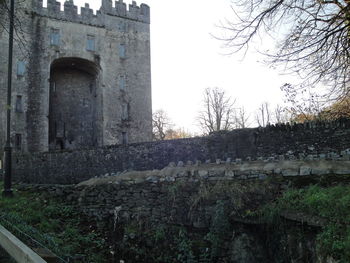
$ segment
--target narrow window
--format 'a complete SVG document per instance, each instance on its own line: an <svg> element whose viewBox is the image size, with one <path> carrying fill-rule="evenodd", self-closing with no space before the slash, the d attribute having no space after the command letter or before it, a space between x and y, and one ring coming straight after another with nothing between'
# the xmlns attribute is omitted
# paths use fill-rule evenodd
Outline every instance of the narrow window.
<svg viewBox="0 0 350 263"><path fill-rule="evenodd" d="M125 44L120 44L119 47L119 57L122 58L126 58L126 49Z"/></svg>
<svg viewBox="0 0 350 263"><path fill-rule="evenodd" d="M125 76L120 76L119 81L119 86L120 90L125 90L126 83Z"/></svg>
<svg viewBox="0 0 350 263"><path fill-rule="evenodd" d="M123 33L126 33L128 30L128 24L125 22L120 22L118 25L118 30Z"/></svg>
<svg viewBox="0 0 350 263"><path fill-rule="evenodd" d="M22 146L22 135L20 134L15 134L15 149L17 150L21 150Z"/></svg>
<svg viewBox="0 0 350 263"><path fill-rule="evenodd" d="M18 61L17 64L17 76L19 77L24 76L26 68L25 63L24 61Z"/></svg>
<svg viewBox="0 0 350 263"><path fill-rule="evenodd" d="M59 46L60 44L60 33L59 29L55 29L53 28L51 29L50 40L50 44L53 46Z"/></svg>
<svg viewBox="0 0 350 263"><path fill-rule="evenodd" d="M128 144L128 137L126 132L122 132L122 144L124 145Z"/></svg>
<svg viewBox="0 0 350 263"><path fill-rule="evenodd" d="M88 35L87 38L86 46L86 50L91 51L95 51L95 37L91 35Z"/></svg>
<svg viewBox="0 0 350 263"><path fill-rule="evenodd" d="M83 98L83 107L88 107L89 105L89 100L87 98Z"/></svg>
<svg viewBox="0 0 350 263"><path fill-rule="evenodd" d="M22 113L23 111L23 109L22 96L18 95L16 98L15 111L18 113Z"/></svg>
<svg viewBox="0 0 350 263"><path fill-rule="evenodd" d="M129 104L123 104L122 107L122 120L128 120L129 118Z"/></svg>
<svg viewBox="0 0 350 263"><path fill-rule="evenodd" d="M56 92L56 83L52 81L50 83L51 91L54 95Z"/></svg>

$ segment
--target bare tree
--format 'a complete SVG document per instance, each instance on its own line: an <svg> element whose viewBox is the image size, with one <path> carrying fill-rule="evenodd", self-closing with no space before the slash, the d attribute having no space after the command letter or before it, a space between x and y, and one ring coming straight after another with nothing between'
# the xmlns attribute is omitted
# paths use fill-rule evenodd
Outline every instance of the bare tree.
<svg viewBox="0 0 350 263"><path fill-rule="evenodd" d="M350 118L350 98L348 97L334 103L328 107L327 107L321 111L319 115L321 120L335 120L341 118Z"/></svg>
<svg viewBox="0 0 350 263"><path fill-rule="evenodd" d="M343 96L349 92L350 70L350 43L349 39L350 33L350 0L345 0L232 0L235 18L222 24L226 34L223 39L232 52L246 51L251 43L265 34L271 35L276 42L276 49L272 51L259 50L267 56L267 61L275 65L283 65L287 71L297 73L303 81L297 87L314 86L319 83L326 85L330 88L328 95Z"/></svg>
<svg viewBox="0 0 350 263"><path fill-rule="evenodd" d="M165 139L175 139L188 138L193 137L193 134L188 131L185 130L185 128L169 128L171 129L167 129L165 133Z"/></svg>
<svg viewBox="0 0 350 263"><path fill-rule="evenodd" d="M327 103L327 102L323 101L323 98L319 96L317 92L316 92L311 88L307 88L302 91L302 93L298 92L291 84L284 84L281 88L285 95L288 110L291 116L290 117L293 121L298 122L310 121L313 120L318 119L323 115L319 115L324 109L328 107L331 101Z"/></svg>
<svg viewBox="0 0 350 263"><path fill-rule="evenodd" d="M234 124L235 120L234 115L234 110L233 106L235 102L235 100L232 101L223 89L217 88L207 88L204 93L203 104L203 110L199 112L198 118L198 122L204 133L209 133L214 131L225 130L229 130L234 128Z"/></svg>
<svg viewBox="0 0 350 263"><path fill-rule="evenodd" d="M256 120L259 126L264 127L268 124L271 123L271 115L268 102L263 102L258 109L256 115Z"/></svg>
<svg viewBox="0 0 350 263"><path fill-rule="evenodd" d="M154 139L157 140L162 140L166 139L166 131L172 129L173 125L173 124L165 111L161 109L160 109L156 111L155 111L152 116L153 134Z"/></svg>
<svg viewBox="0 0 350 263"><path fill-rule="evenodd" d="M235 111L235 127L239 129L247 128L249 125L249 116L246 111L244 107L241 107Z"/></svg>
<svg viewBox="0 0 350 263"><path fill-rule="evenodd" d="M291 119L290 110L287 109L287 108L280 105L277 105L275 108L273 113L274 117L274 123L285 123L290 121Z"/></svg>

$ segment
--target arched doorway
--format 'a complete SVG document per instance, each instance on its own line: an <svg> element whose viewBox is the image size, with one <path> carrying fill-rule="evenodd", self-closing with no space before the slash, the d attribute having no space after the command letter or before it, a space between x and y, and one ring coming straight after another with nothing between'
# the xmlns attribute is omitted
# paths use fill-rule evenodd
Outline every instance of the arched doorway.
<svg viewBox="0 0 350 263"><path fill-rule="evenodd" d="M92 147L97 145L97 126L96 128L97 114L96 106L97 104L97 90L98 68L95 63L79 58L61 58L56 60L51 64L50 73L50 88L49 111L49 146L50 150L76 149L81 148Z"/></svg>

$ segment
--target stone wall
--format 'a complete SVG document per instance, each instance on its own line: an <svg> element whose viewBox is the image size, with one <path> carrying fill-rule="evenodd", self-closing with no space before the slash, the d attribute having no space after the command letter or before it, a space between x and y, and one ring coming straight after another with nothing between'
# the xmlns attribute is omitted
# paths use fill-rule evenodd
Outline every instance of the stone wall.
<svg viewBox="0 0 350 263"><path fill-rule="evenodd" d="M97 218L106 222L115 220L116 212L118 212L120 222L126 222L131 219L142 217L165 223L170 221L175 224L188 225L194 227L201 225L208 227L208 221L199 223L203 215L199 216L199 211L195 211L200 201L209 201L214 204L219 200L231 199L235 204L235 210L253 208L250 203L253 199L262 201L254 205L261 206L266 202L273 200L285 188L299 185L301 181L307 184L329 181L333 183L340 181L350 183L350 161L312 160L314 161L285 161L273 162L256 161L240 164L201 164L178 167L168 166L160 170L144 171L126 171L117 176L108 176L93 178L73 186L43 186L42 189L48 189L53 195L66 198L77 205L88 215ZM192 206L192 212L200 218L195 216L189 217L182 215L190 211ZM178 211L170 209L175 203ZM239 200L243 194L246 200ZM41 185L36 186L39 190Z"/></svg>
<svg viewBox="0 0 350 263"><path fill-rule="evenodd" d="M298 231L290 233L290 226L281 234L277 228L272 231L252 213L278 197L285 189L299 185L305 186L310 183L325 183L328 179L333 184L340 180L349 182L350 161L321 161L282 161L271 164L261 161L252 162L248 165L242 164L211 164L191 165L183 167L167 167L161 170L125 172L119 176L113 176L91 179L74 186L45 186L41 185L24 187L33 191L45 191L72 204L86 215L95 220L108 236L117 259L135 262L139 261L123 254L132 248L127 247L123 251L123 244L129 245L137 243L139 236L145 235L148 239L143 241L145 246L152 241L146 253L152 253L153 245L158 252L160 244L155 244L150 233L154 230L153 237L164 227L175 227L187 229L194 241L196 233L201 241L195 245L198 250L209 246L205 241L209 233L215 233L214 227L223 227L217 216L219 212L220 219L225 221L227 229L220 228L222 239L220 257L227 259L215 261L217 262L327 262L316 258L316 234L323 221L313 217L299 217L295 214L291 221L303 223L297 227ZM295 235L302 231L304 239L297 239ZM136 245L135 254L140 253L141 247ZM170 240L161 241L169 244ZM310 231L312 237L306 235Z"/></svg>
<svg viewBox="0 0 350 263"><path fill-rule="evenodd" d="M292 126L288 125L272 126L265 128L243 129L226 132L215 133L210 136L176 140L140 143L125 145L117 145L93 149L16 155L14 159L14 174L17 181L36 183L51 183L68 184L77 183L92 177L108 174L115 174L127 170L144 170L161 169L172 162L180 166L184 163L191 162L215 162L219 159L225 162L239 162L243 160L266 160L270 161L288 159L292 160L297 159L329 159L336 160L349 158L350 138L350 120L342 120L337 122L297 124Z"/></svg>

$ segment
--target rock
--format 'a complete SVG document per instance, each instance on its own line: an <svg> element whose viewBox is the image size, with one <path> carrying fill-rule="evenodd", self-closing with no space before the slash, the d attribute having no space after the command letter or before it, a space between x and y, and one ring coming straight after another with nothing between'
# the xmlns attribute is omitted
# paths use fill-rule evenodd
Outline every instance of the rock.
<svg viewBox="0 0 350 263"><path fill-rule="evenodd" d="M179 161L177 165L179 167L184 167L184 163L181 161Z"/></svg>
<svg viewBox="0 0 350 263"><path fill-rule="evenodd" d="M302 176L306 176L311 174L311 168L309 167L304 166L300 167L299 175L300 174Z"/></svg>
<svg viewBox="0 0 350 263"><path fill-rule="evenodd" d="M201 178L208 178L208 171L206 170L199 170L198 173Z"/></svg>
<svg viewBox="0 0 350 263"><path fill-rule="evenodd" d="M327 169L317 168L312 168L311 173L313 175L326 175L330 173L331 172Z"/></svg>
<svg viewBox="0 0 350 263"><path fill-rule="evenodd" d="M291 176L297 176L299 175L299 171L292 169L284 169L286 170L282 170L282 175L286 177Z"/></svg>
<svg viewBox="0 0 350 263"><path fill-rule="evenodd" d="M226 170L225 172L225 176L230 177L234 177L234 171L230 170Z"/></svg>
<svg viewBox="0 0 350 263"><path fill-rule="evenodd" d="M258 178L260 179L258 180L263 180L267 179L267 175L263 174L259 174Z"/></svg>

